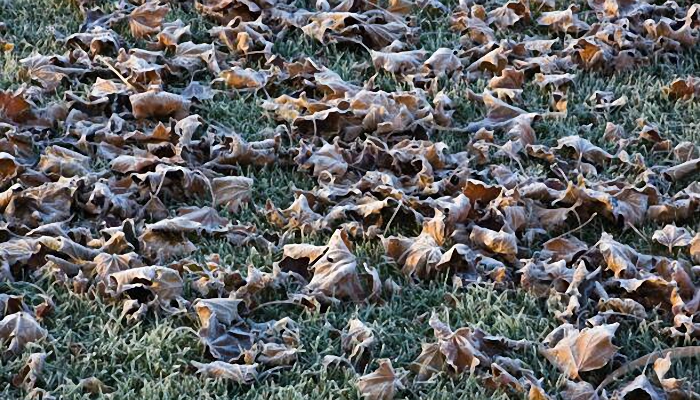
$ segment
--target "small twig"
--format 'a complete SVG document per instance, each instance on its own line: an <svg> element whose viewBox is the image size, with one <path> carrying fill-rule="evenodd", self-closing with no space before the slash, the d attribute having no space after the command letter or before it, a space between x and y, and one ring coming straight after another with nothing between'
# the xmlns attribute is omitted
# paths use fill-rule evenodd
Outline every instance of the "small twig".
<svg viewBox="0 0 700 400"><path fill-rule="evenodd" d="M385 237L388 232L389 228L394 219L398 213L401 207L401 203L400 201L397 205L396 210L395 210L387 224L383 233L383 234Z"/></svg>
<svg viewBox="0 0 700 400"><path fill-rule="evenodd" d="M700 356L700 346L688 346L684 347L677 347L651 353L632 361L622 366L614 371L600 383L596 389L596 392L600 392L608 385L617 379L632 371L645 366L656 361L657 359L664 358L670 354L671 358L687 358Z"/></svg>
<svg viewBox="0 0 700 400"><path fill-rule="evenodd" d="M586 226L588 224L597 216L597 212L594 212L588 220L582 224L550 240L555 240L576 232L580 230Z"/></svg>
<svg viewBox="0 0 700 400"><path fill-rule="evenodd" d="M264 307L272 305L284 305L282 304L296 305L302 307L307 307L302 304L298 303L288 300L278 300L276 301L272 301L260 304L257 306L249 310L249 313L252 313Z"/></svg>
<svg viewBox="0 0 700 400"><path fill-rule="evenodd" d="M133 90L139 92L139 89L137 88L132 84L113 66L104 58L99 56L99 60L104 64L125 84Z"/></svg>

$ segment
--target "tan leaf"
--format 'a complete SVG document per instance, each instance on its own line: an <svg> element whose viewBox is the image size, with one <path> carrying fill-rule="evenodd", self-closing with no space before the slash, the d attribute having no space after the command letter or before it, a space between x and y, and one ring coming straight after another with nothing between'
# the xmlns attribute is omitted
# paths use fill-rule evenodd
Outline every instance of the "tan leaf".
<svg viewBox="0 0 700 400"><path fill-rule="evenodd" d="M553 32L570 33L575 34L582 31L586 31L590 29L590 26L586 23L578 19L578 15L576 13L579 8L575 5L571 5L567 10L561 11L544 12L536 22L540 25L549 27Z"/></svg>
<svg viewBox="0 0 700 400"><path fill-rule="evenodd" d="M636 271L636 264L632 261L637 258L638 254L635 250L628 246L615 241L611 235L605 232L604 231L598 244L598 246L605 260L607 268L613 271L616 277L621 277L625 270Z"/></svg>
<svg viewBox="0 0 700 400"><path fill-rule="evenodd" d="M442 352L439 343L421 343L422 350L421 353L411 365L410 369L416 374L416 381L420 382L427 381L432 376L444 370L446 363L445 356Z"/></svg>
<svg viewBox="0 0 700 400"><path fill-rule="evenodd" d="M196 361L191 361L192 365L197 368L197 373L213 378L220 378L232 381L239 384L248 384L256 380L258 375L257 368L258 364L246 365L232 364L221 361L216 361L208 363L200 363Z"/></svg>
<svg viewBox="0 0 700 400"><path fill-rule="evenodd" d="M323 255L310 265L313 275L306 288L312 295L318 293L326 296L341 299L350 299L354 301L361 301L364 297L364 290L361 286L357 269L357 262L355 256L350 250L352 246L349 241L347 234L344 230L336 230L329 242Z"/></svg>
<svg viewBox="0 0 700 400"><path fill-rule="evenodd" d="M153 224L147 224L143 234L138 238L141 245L142 254L151 259L160 261L169 260L175 257L187 255L196 250L194 244L185 235L197 232L202 228L200 224L182 217L177 217L170 219L165 219Z"/></svg>
<svg viewBox="0 0 700 400"><path fill-rule="evenodd" d="M550 362L572 379L578 379L580 373L599 369L606 365L619 348L612 344L612 339L620 323L614 324L597 326L592 328L585 328L580 331L569 324L563 325L548 335L545 340L551 346L555 346L544 350L544 354Z"/></svg>
<svg viewBox="0 0 700 400"><path fill-rule="evenodd" d="M462 69L462 65L461 61L457 55L457 51L449 48L439 48L423 63L422 72L425 74L429 74L435 77L441 77L445 75L449 75L454 72Z"/></svg>
<svg viewBox="0 0 700 400"><path fill-rule="evenodd" d="M37 380L41 377L45 363L47 353L31 353L24 366L19 370L17 374L12 377L12 384L16 387L22 387L25 391L30 391L35 387Z"/></svg>
<svg viewBox="0 0 700 400"><path fill-rule="evenodd" d="M574 382L566 379L566 387L562 394L562 398L565 400L600 400L595 388L589 383L584 381Z"/></svg>
<svg viewBox="0 0 700 400"><path fill-rule="evenodd" d="M344 352L349 354L349 359L361 365L360 370L364 367L362 364L366 365L369 361L371 356L371 352L375 341L374 335L371 329L358 319L351 319L349 323L346 331L341 334L341 346Z"/></svg>
<svg viewBox="0 0 700 400"><path fill-rule="evenodd" d="M14 178L21 169L22 167L13 155L4 152L0 152L0 184L4 185L6 181L7 182Z"/></svg>
<svg viewBox="0 0 700 400"><path fill-rule="evenodd" d="M2 342L7 352L14 354L19 354L27 344L41 340L46 337L48 332L43 328L39 324L28 312L21 311L13 314L6 315L0 322L0 342Z"/></svg>
<svg viewBox="0 0 700 400"><path fill-rule="evenodd" d="M243 68L235 66L227 70L222 71L220 75L220 80L224 82L229 87L240 90L255 90L264 88L268 83L272 76L271 71L259 70L254 70L250 68Z"/></svg>
<svg viewBox="0 0 700 400"><path fill-rule="evenodd" d="M83 391L92 394L106 394L110 393L115 390L98 378L93 376L93 377L84 378L79 381L77 386Z"/></svg>
<svg viewBox="0 0 700 400"><path fill-rule="evenodd" d="M382 243L388 256L395 260L401 267L403 273L407 276L415 276L421 279L429 277L437 271L437 267L442 257L442 251L437 241L428 231L424 230L417 238L411 238L397 237L393 236L382 239Z"/></svg>
<svg viewBox="0 0 700 400"><path fill-rule="evenodd" d="M644 307L644 306L632 299L626 298L611 298L607 299L600 299L598 303L598 309L603 312L611 310L617 312L634 316L644 319L648 316Z"/></svg>
<svg viewBox="0 0 700 400"><path fill-rule="evenodd" d="M9 295L2 293L0 296L0 317L4 318L5 316L19 312L27 309L27 307L24 303L22 296L14 295Z"/></svg>
<svg viewBox="0 0 700 400"><path fill-rule="evenodd" d="M433 313L429 322L438 341L440 351L445 357L445 361L453 373L460 374L468 369L471 373L478 365L490 363L489 357L482 353L480 340L476 337L474 332L466 326L453 332L448 325L440 321L435 313Z"/></svg>
<svg viewBox="0 0 700 400"><path fill-rule="evenodd" d="M147 91L148 92L133 94L129 98L132 108L132 112L135 119L154 118L163 118L172 117L179 119L186 117L190 106L190 102L186 100L180 95L154 89Z"/></svg>
<svg viewBox="0 0 700 400"><path fill-rule="evenodd" d="M522 20L527 22L530 18L530 13L529 2L522 0L510 0L502 6L495 9L489 12L487 21L489 24L493 23L497 26L502 29L512 26Z"/></svg>
<svg viewBox="0 0 700 400"><path fill-rule="evenodd" d="M164 18L170 10L170 6L167 4L161 4L160 0L149 0L133 10L129 16L129 26L132 34L135 38L142 39L157 33L159 32Z"/></svg>
<svg viewBox="0 0 700 400"><path fill-rule="evenodd" d="M323 174L328 173L335 177L340 178L344 176L348 168L348 165L343 157L342 150L337 141L331 144L324 141L323 146L319 148L315 148L308 146L302 140L298 154L293 160L299 165L301 170L311 171L313 176L317 177Z"/></svg>
<svg viewBox="0 0 700 400"><path fill-rule="evenodd" d="M291 365L296 362L298 350L285 344L273 343L258 343L246 355L246 361L250 358L253 359L263 365L270 366L282 366Z"/></svg>
<svg viewBox="0 0 700 400"><path fill-rule="evenodd" d="M256 336L245 326L228 328L229 324L238 320L238 307L243 300L222 298L216 299L196 299L196 309L201 325L198 335L201 341L206 345L209 352L214 358L225 361L240 360L245 352L253 347Z"/></svg>
<svg viewBox="0 0 700 400"><path fill-rule="evenodd" d="M403 385L400 377L396 375L389 359L378 359L379 366L376 371L360 377L357 384L360 392L363 397L368 400L390 400L394 398L397 389L403 389Z"/></svg>
<svg viewBox="0 0 700 400"><path fill-rule="evenodd" d="M179 19L175 20L177 21L163 23L161 31L157 36L158 42L162 47L169 48L176 47L182 38L191 35L190 29L190 25L186 25Z"/></svg>
<svg viewBox="0 0 700 400"><path fill-rule="evenodd" d="M110 287L114 296L127 295L144 303L156 300L166 307L170 306L171 301L179 299L183 290L183 282L178 272L172 269L158 266L150 266L131 269L114 273L109 275ZM144 298L144 290L147 294Z"/></svg>
<svg viewBox="0 0 700 400"><path fill-rule="evenodd" d="M566 136L568 137L561 138L557 140L558 146L552 149L556 151L566 148L573 150L577 158L587 160L599 164L603 164L607 161L611 160L613 157L610 153L592 144L589 140L576 136Z"/></svg>
<svg viewBox="0 0 700 400"><path fill-rule="evenodd" d="M237 213L241 205L250 201L252 194L253 179L240 176L231 176L229 177L214 178L212 181L212 188L215 206L225 206L231 213Z"/></svg>
<svg viewBox="0 0 700 400"><path fill-rule="evenodd" d="M543 244L543 257L552 257L552 261L565 260L568 265L570 263L576 258L588 249L588 245L572 235L567 237L560 237L549 240Z"/></svg>
<svg viewBox="0 0 700 400"><path fill-rule="evenodd" d="M241 321L242 319L239 314L239 310L241 307L242 300L230 298L214 298L210 299L198 299L194 301L192 305L200 320L201 326L207 328L212 320L212 316L217 321L225 325L230 325L234 322Z"/></svg>
<svg viewBox="0 0 700 400"><path fill-rule="evenodd" d="M306 234L321 229L324 225L323 217L311 209L307 197L302 194L298 194L291 205L286 209L280 210L276 208L269 199L265 206L265 213L267 218L270 223L278 227L287 230L299 229Z"/></svg>
<svg viewBox="0 0 700 400"><path fill-rule="evenodd" d="M671 367L671 354L669 353L663 358L659 358L655 360L653 365L653 369L659 381L664 389L668 391L680 389L683 383L684 379L666 378L666 374L667 374Z"/></svg>
<svg viewBox="0 0 700 400"><path fill-rule="evenodd" d="M659 392L644 374L642 374L621 388L620 390L616 391L617 398L624 400L629 400L641 398L641 397L652 400L661 400L667 398L663 394Z"/></svg>
<svg viewBox="0 0 700 400"><path fill-rule="evenodd" d="M666 225L663 229L655 231L652 237L653 240L667 247L670 253L673 251L673 247L685 247L689 245L693 239L689 232L685 228L681 227L680 228L674 225Z"/></svg>
<svg viewBox="0 0 700 400"><path fill-rule="evenodd" d="M475 225L470 234L470 240L475 244L491 252L506 256L515 256L518 252L516 236L513 233L502 230L497 232L487 228L483 228Z"/></svg>
<svg viewBox="0 0 700 400"><path fill-rule="evenodd" d="M21 89L14 92L8 90L6 91L0 91L0 121L7 122L22 123L34 118L34 116L31 103L27 101Z"/></svg>
<svg viewBox="0 0 700 400"><path fill-rule="evenodd" d="M421 65L427 53L423 50L417 50L397 52L385 52L370 50L370 55L375 68L378 70L384 70L390 73L399 74L403 74L414 73Z"/></svg>
<svg viewBox="0 0 700 400"><path fill-rule="evenodd" d="M42 154L37 167L43 172L48 175L68 177L77 176L83 176L89 174L90 157L84 155L74 151L58 146L49 146Z"/></svg>
<svg viewBox="0 0 700 400"><path fill-rule="evenodd" d="M203 231L210 233L215 232L220 232L225 231L225 227L229 224L229 220L219 215L218 211L213 208L205 206L206 207L185 207L177 209L177 215L183 219L197 223Z"/></svg>
<svg viewBox="0 0 700 400"><path fill-rule="evenodd" d="M663 172L664 176L673 181L677 181L682 180L692 175L697 174L700 170L700 158L695 158L673 166L666 168Z"/></svg>
<svg viewBox="0 0 700 400"><path fill-rule="evenodd" d="M676 79L667 87L663 88L662 91L668 96L673 99L680 99L687 100L700 95L700 79L696 77L690 76L684 79Z"/></svg>
<svg viewBox="0 0 700 400"><path fill-rule="evenodd" d="M690 247L689 251L692 258L694 262L699 263L700 263L700 233L697 233L690 242Z"/></svg>

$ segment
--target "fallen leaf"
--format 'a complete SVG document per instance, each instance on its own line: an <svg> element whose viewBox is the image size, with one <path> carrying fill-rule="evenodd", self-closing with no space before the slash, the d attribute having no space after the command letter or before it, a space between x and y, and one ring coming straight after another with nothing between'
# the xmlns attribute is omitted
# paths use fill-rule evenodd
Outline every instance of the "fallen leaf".
<svg viewBox="0 0 700 400"><path fill-rule="evenodd" d="M239 176L214 178L211 183L215 206L223 206L233 213L237 213L240 207L251 199L252 193L253 179Z"/></svg>
<svg viewBox="0 0 700 400"><path fill-rule="evenodd" d="M653 240L667 247L670 253L673 251L673 247L685 247L689 245L693 239L689 232L684 228L680 228L674 225L666 225L663 229L655 231L652 237Z"/></svg>
<svg viewBox="0 0 700 400"><path fill-rule="evenodd" d="M187 114L191 103L180 95L163 91L153 89L146 92L134 94L129 97L132 108L132 112L135 118L139 119L150 118L161 118L174 117L178 119L184 118Z"/></svg>
<svg viewBox="0 0 700 400"><path fill-rule="evenodd" d="M167 3L163 5L160 4L160 0L149 0L134 9L129 16L129 25L131 33L134 37L142 39L157 33L160 31L163 20L168 12L170 11L170 7Z"/></svg>
<svg viewBox="0 0 700 400"><path fill-rule="evenodd" d="M592 328L586 328L579 330L568 324L561 326L551 333L545 340L551 346L544 350L544 354L550 362L572 379L578 379L581 372L592 371L601 368L607 364L619 348L611 343L619 323L614 324L597 326Z"/></svg>
<svg viewBox="0 0 700 400"><path fill-rule="evenodd" d="M258 364L246 365L232 364L221 361L215 361L208 363L200 363L196 361L191 361L192 365L197 368L197 373L214 378L220 378L232 381L239 384L249 384L256 380L258 375L257 368Z"/></svg>
<svg viewBox="0 0 700 400"><path fill-rule="evenodd" d="M379 359L379 366L376 371L366 375L361 376L358 380L358 388L361 394L365 399L372 400L390 400L394 398L396 390L400 390L404 388L400 377L396 375L389 359Z"/></svg>
<svg viewBox="0 0 700 400"><path fill-rule="evenodd" d="M13 314L6 315L0 322L0 340L3 344L5 348L5 352L13 354L18 354L30 343L36 342L45 338L48 333L46 329L42 328L36 320L27 312L21 311Z"/></svg>

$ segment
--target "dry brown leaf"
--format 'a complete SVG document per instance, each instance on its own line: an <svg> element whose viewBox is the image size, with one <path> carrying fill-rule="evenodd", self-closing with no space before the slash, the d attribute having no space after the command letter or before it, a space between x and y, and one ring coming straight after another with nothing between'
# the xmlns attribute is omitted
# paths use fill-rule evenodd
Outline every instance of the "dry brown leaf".
<svg viewBox="0 0 700 400"><path fill-rule="evenodd" d="M190 29L190 25L185 25L179 18L175 21L162 23L160 32L158 33L157 37L159 45L166 48L171 48L176 47L183 38L191 35Z"/></svg>
<svg viewBox="0 0 700 400"><path fill-rule="evenodd" d="M93 376L93 377L84 378L79 381L77 386L83 391L92 394L108 394L114 391L112 387L106 384L98 378Z"/></svg>
<svg viewBox="0 0 700 400"><path fill-rule="evenodd" d="M246 326L228 328L233 322L237 322L240 318L238 314L240 305L243 301L239 299L218 298L216 299L199 299L195 301L195 309L200 319L201 327L198 333L201 340L207 347L210 354L217 359L227 361L240 360L244 352L249 350L254 346L255 336Z"/></svg>
<svg viewBox="0 0 700 400"><path fill-rule="evenodd" d="M256 344L246 355L246 357L254 358L258 362L263 365L270 366L285 366L294 364L296 362L298 350L285 344L273 343L265 343L261 344Z"/></svg>
<svg viewBox="0 0 700 400"><path fill-rule="evenodd" d="M34 116L31 103L26 100L22 89L19 89L14 92L8 91L0 91L0 121L7 122L22 123L34 118Z"/></svg>
<svg viewBox="0 0 700 400"><path fill-rule="evenodd" d="M160 31L163 20L168 12L170 11L170 7L167 3L162 5L160 0L148 0L141 5L135 8L131 13L128 20L132 36L136 38L142 39L158 33Z"/></svg>
<svg viewBox="0 0 700 400"><path fill-rule="evenodd" d="M311 171L313 176L317 177L327 173L335 177L340 178L344 176L348 168L348 165L343 156L343 152L337 141L331 144L324 141L323 146L319 148L313 148L302 141L300 144L299 153L294 159L301 170Z"/></svg>
<svg viewBox="0 0 700 400"><path fill-rule="evenodd" d="M435 77L440 77L451 74L462 69L462 64L460 59L457 55L457 50L446 48L439 48L423 63L422 72L427 75Z"/></svg>
<svg viewBox="0 0 700 400"><path fill-rule="evenodd" d="M416 381L421 382L426 381L436 374L444 370L446 364L445 355L443 354L439 343L422 343L421 346L422 349L420 354L417 358L411 365L410 369L416 374Z"/></svg>
<svg viewBox="0 0 700 400"><path fill-rule="evenodd" d="M495 9L489 12L487 22L490 24L494 24L499 28L503 29L514 25L521 20L525 21L529 21L530 17L529 1L519 0L510 0L502 6Z"/></svg>
<svg viewBox="0 0 700 400"><path fill-rule="evenodd" d="M110 289L115 297L125 295L142 303L148 303L152 301L156 301L164 307L168 308L172 307L171 303L178 300L181 296L183 289L183 282L178 272L169 268L157 266L135 268L113 273L109 277Z"/></svg>
<svg viewBox="0 0 700 400"><path fill-rule="evenodd" d="M689 244L690 244L689 252L694 262L699 263L700 263L700 233L697 233L692 239Z"/></svg>
<svg viewBox="0 0 700 400"><path fill-rule="evenodd" d="M500 231L494 231L487 228L483 228L478 226L474 226L469 237L474 244L484 249L496 254L511 257L516 255L518 251L517 240L514 233L502 230Z"/></svg>
<svg viewBox="0 0 700 400"><path fill-rule="evenodd" d="M685 179L690 176L691 176L700 172L700 158L696 158L684 162L667 168L663 172L664 176L673 181L677 181Z"/></svg>
<svg viewBox="0 0 700 400"><path fill-rule="evenodd" d="M696 97L700 95L700 79L690 76L684 79L675 79L669 86L662 89L667 96L673 99L680 99L687 100Z"/></svg>
<svg viewBox="0 0 700 400"><path fill-rule="evenodd" d="M397 389L400 390L404 388L401 382L401 377L396 374L389 359L378 359L379 366L376 371L360 377L357 384L360 392L363 397L368 400L393 400Z"/></svg>
<svg viewBox="0 0 700 400"><path fill-rule="evenodd" d="M565 400L600 400L595 388L589 383L584 381L574 382L566 379L566 387L562 394L562 398Z"/></svg>
<svg viewBox="0 0 700 400"><path fill-rule="evenodd" d="M616 277L621 277L626 270L636 271L636 259L638 254L635 250L628 246L615 241L610 234L603 232L600 241L598 242L598 246L604 258L607 268L613 271Z"/></svg>
<svg viewBox="0 0 700 400"><path fill-rule="evenodd" d="M434 312L430 319L430 324L438 341L440 352L444 355L447 366L453 373L460 374L468 370L471 374L479 364L487 365L490 361L489 357L482 352L480 339L476 335L470 328L464 327L452 332L449 326L439 320Z"/></svg>
<svg viewBox="0 0 700 400"><path fill-rule="evenodd" d="M603 312L608 311L612 311L633 316L644 319L648 316L644 307L644 306L632 299L626 298L611 298L607 299L600 299L598 303L598 309Z"/></svg>
<svg viewBox="0 0 700 400"><path fill-rule="evenodd" d="M231 212L236 214L242 205L250 201L252 195L253 179L251 178L239 176L232 176L230 177L214 178L211 182L214 201L213 202L215 206L223 206Z"/></svg>
<svg viewBox="0 0 700 400"><path fill-rule="evenodd" d="M258 364L246 365L232 364L221 361L216 361L208 363L200 363L196 361L191 361L192 365L197 368L197 373L213 378L220 378L232 381L239 384L249 384L256 380L258 375L257 368Z"/></svg>
<svg viewBox="0 0 700 400"><path fill-rule="evenodd" d="M407 74L414 73L421 65L426 55L425 50L416 50L396 52L386 52L370 50L370 55L375 69L380 70L384 70L390 73L397 74Z"/></svg>
<svg viewBox="0 0 700 400"><path fill-rule="evenodd" d="M375 342L374 332L358 319L351 319L348 324L347 331L342 333L341 340L341 346L344 352L348 355L349 359L358 364L360 370L364 369L364 366L368 364L371 358L371 352Z"/></svg>
<svg viewBox="0 0 700 400"><path fill-rule="evenodd" d="M668 391L680 389L683 383L683 379L670 378L666 378L666 376L671 367L671 355L667 353L666 357L655 360L653 365L653 369L663 389Z"/></svg>
<svg viewBox="0 0 700 400"><path fill-rule="evenodd" d="M685 247L689 245L693 239L689 232L685 228L681 227L680 228L674 225L666 225L663 229L655 231L652 237L653 240L668 248L669 252L673 252L673 247Z"/></svg>
<svg viewBox="0 0 700 400"><path fill-rule="evenodd" d="M579 20L577 15L578 7L575 5L571 5L567 10L559 11L544 12L537 21L539 25L548 27L555 32L568 33L576 34L582 31L586 31L590 29L589 25L583 21Z"/></svg>
<svg viewBox="0 0 700 400"><path fill-rule="evenodd" d="M265 206L265 210L266 216L269 222L278 227L288 230L300 229L303 233L307 234L313 231L321 230L324 226L323 216L315 212L311 207L306 196L300 193L291 205L287 209L279 210L268 200Z"/></svg>
<svg viewBox="0 0 700 400"><path fill-rule="evenodd" d="M46 329L42 328L32 315L23 311L7 315L0 321L0 342L4 343L5 353L18 354L30 343L39 341L45 338L48 333Z"/></svg>
<svg viewBox="0 0 700 400"><path fill-rule="evenodd" d="M196 250L195 246L186 236L201 230L201 224L182 217L178 217L170 219L164 219L154 224L147 224L143 234L138 238L143 255L153 260L168 260L175 257L187 255Z"/></svg>
<svg viewBox="0 0 700 400"><path fill-rule="evenodd" d="M90 157L84 155L80 153L58 146L49 146L42 155L37 166L42 172L48 175L61 176L68 178L74 176L81 176L88 175L90 171Z"/></svg>
<svg viewBox="0 0 700 400"><path fill-rule="evenodd" d="M229 87L240 90L256 90L264 88L268 83L273 75L270 71L260 70L254 70L250 68L243 68L235 66L227 70L222 71L220 75L220 80L224 82Z"/></svg>
<svg viewBox="0 0 700 400"><path fill-rule="evenodd" d="M4 317L27 309L27 307L24 303L22 296L14 295L10 295L2 293L0 296L0 317L4 318Z"/></svg>
<svg viewBox="0 0 700 400"><path fill-rule="evenodd" d="M131 103L133 116L138 119L151 118L163 118L172 117L179 119L186 117L190 106L190 102L186 100L180 95L163 91L156 89L152 89L146 92L134 94L128 97Z"/></svg>
<svg viewBox="0 0 700 400"><path fill-rule="evenodd" d="M17 374L12 377L12 384L16 387L21 387L27 391L31 391L36 385L38 380L42 375L47 355L46 353L31 353L24 366L19 370Z"/></svg>
<svg viewBox="0 0 700 400"><path fill-rule="evenodd" d="M566 260L567 265L588 249L588 245L572 235L568 237L558 237L549 240L543 244L543 257L552 257L552 261Z"/></svg>
<svg viewBox="0 0 700 400"><path fill-rule="evenodd" d="M442 257L442 251L438 243L433 235L428 230L424 229L422 233L416 238L408 238L391 236L387 238L382 238L382 243L388 256L395 260L401 267L403 273L407 276L415 276L421 279L429 277L435 273Z"/></svg>
<svg viewBox="0 0 700 400"><path fill-rule="evenodd" d="M336 230L332 236L322 256L309 265L313 275L306 288L311 294L341 299L350 299L357 302L364 298L364 290L360 282L356 258L351 251L352 247L347 234L344 230Z"/></svg>
<svg viewBox="0 0 700 400"><path fill-rule="evenodd" d="M619 326L619 323L598 326L591 328L585 328L580 331L568 323L561 326L547 336L545 341L550 347L544 350L544 354L550 362L572 379L578 379L580 373L599 369L606 365L617 351L618 347L614 346L612 342L615 332Z"/></svg>
<svg viewBox="0 0 700 400"><path fill-rule="evenodd" d="M619 390L616 393L617 398L627 400L642 398L646 398L652 400L660 400L665 398L654 386L644 374L642 374L624 386Z"/></svg>

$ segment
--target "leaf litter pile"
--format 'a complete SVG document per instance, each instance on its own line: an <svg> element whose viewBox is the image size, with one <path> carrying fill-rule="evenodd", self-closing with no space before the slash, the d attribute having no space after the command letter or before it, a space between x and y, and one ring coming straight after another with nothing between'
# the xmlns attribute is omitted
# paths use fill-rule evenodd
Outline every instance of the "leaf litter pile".
<svg viewBox="0 0 700 400"><path fill-rule="evenodd" d="M13 31L27 30L8 20L1 25L5 64L16 76L5 78L0 96L0 336L5 394L40 399L104 395L116 398L134 396L140 385L125 384L119 358L114 372L53 378L64 366L97 354L58 327L67 316L66 301L103 304L114 328L89 327L96 335L129 334L130 327L141 327L142 336L164 323L174 325L169 338L193 349L157 378L195 379L220 390L249 394L308 378L321 398L424 398L469 381L473 391L464 398L499 396L535 399L697 399L699 373L671 374L674 364L694 365L700 348L700 235L696 224L700 203L700 147L692 139L639 114L632 124L618 116L641 96L604 83L625 76L642 79L658 65L697 65L700 5L682 1L590 0L564 4L553 0L471 1L319 0L314 4L287 0L103 1L78 0L64 5L81 18L69 31L53 30L49 52L14 41ZM691 113L700 91L700 76L674 74L660 84L652 98L678 114ZM485 296L494 309L470 318L464 302ZM399 307L409 322L396 329L383 329L383 325ZM500 309L490 303L515 295L530 306ZM650 351L639 352L639 326L653 340ZM516 329L489 322L495 312L510 318ZM228 122L221 116L234 107L247 107ZM528 307L540 310L536 317L523 315Z"/></svg>

